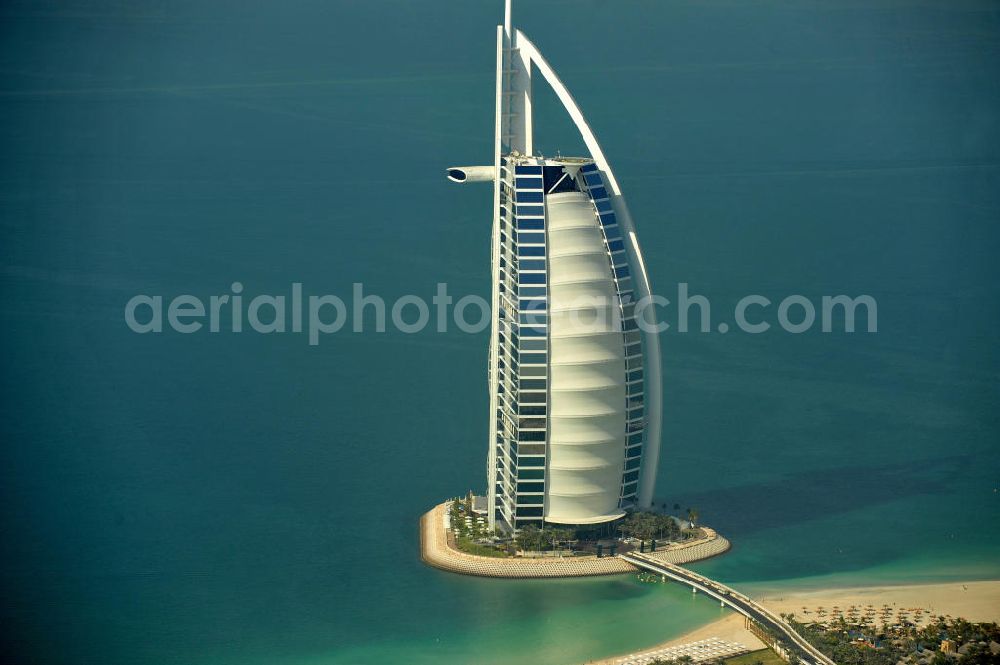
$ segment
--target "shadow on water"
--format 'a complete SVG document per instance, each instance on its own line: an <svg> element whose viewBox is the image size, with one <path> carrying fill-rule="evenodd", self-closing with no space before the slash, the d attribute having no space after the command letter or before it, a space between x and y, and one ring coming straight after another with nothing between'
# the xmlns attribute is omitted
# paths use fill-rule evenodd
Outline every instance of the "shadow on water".
<svg viewBox="0 0 1000 665"><path fill-rule="evenodd" d="M717 488L684 496L685 505L697 506L707 522L729 536L745 536L776 527L786 527L844 513L848 513L910 497L944 494L974 461L970 455L957 455L933 460L870 466L855 464L794 473L786 473L766 481L725 488Z"/></svg>

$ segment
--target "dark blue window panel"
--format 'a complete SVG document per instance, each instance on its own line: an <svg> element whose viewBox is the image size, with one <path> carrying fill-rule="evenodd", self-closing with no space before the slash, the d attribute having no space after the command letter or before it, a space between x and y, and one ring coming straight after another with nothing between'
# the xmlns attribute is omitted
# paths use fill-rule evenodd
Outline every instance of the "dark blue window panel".
<svg viewBox="0 0 1000 665"><path fill-rule="evenodd" d="M520 415L541 416L545 416L547 408L546 405L520 405Z"/></svg>
<svg viewBox="0 0 1000 665"><path fill-rule="evenodd" d="M540 311L523 312L519 314L518 318L521 325L535 325L548 323L547 322L548 317L544 310Z"/></svg>
<svg viewBox="0 0 1000 665"><path fill-rule="evenodd" d="M527 337L531 338L538 337L547 337L547 330L548 329L544 328L526 326L521 328L520 333L522 337Z"/></svg>
<svg viewBox="0 0 1000 665"><path fill-rule="evenodd" d="M608 244L610 252L615 252L624 250L624 243L620 238L615 240L610 240Z"/></svg>
<svg viewBox="0 0 1000 665"><path fill-rule="evenodd" d="M632 419L641 418L644 414L644 409L641 407L635 408L628 411L628 419Z"/></svg>
<svg viewBox="0 0 1000 665"><path fill-rule="evenodd" d="M591 162L591 163L586 164L581 167L581 172L586 173L596 172L597 168L595 163Z"/></svg>
<svg viewBox="0 0 1000 665"><path fill-rule="evenodd" d="M545 442L546 431L520 431L518 437L520 441L527 442Z"/></svg>
<svg viewBox="0 0 1000 665"><path fill-rule="evenodd" d="M542 299L531 299L521 298L519 301L519 309L535 312L544 312L546 308L546 300Z"/></svg>
<svg viewBox="0 0 1000 665"><path fill-rule="evenodd" d="M546 379L522 379L519 386L521 390L545 390L547 387L547 383ZM541 424L538 426L544 427L544 419L539 419Z"/></svg>
<svg viewBox="0 0 1000 665"><path fill-rule="evenodd" d="M543 297L546 296L547 287L529 286L522 286L518 288L518 293L521 298Z"/></svg>
<svg viewBox="0 0 1000 665"><path fill-rule="evenodd" d="M615 276L620 279L629 276L630 274L629 270L627 265L621 265L619 266L615 266L614 271Z"/></svg>
<svg viewBox="0 0 1000 665"><path fill-rule="evenodd" d="M545 247L518 247L518 255L522 257L545 257Z"/></svg>
<svg viewBox="0 0 1000 665"><path fill-rule="evenodd" d="M633 457L637 457L641 456L642 450L642 446L637 446L632 448L628 448L626 452L626 456L630 458Z"/></svg>
<svg viewBox="0 0 1000 665"><path fill-rule="evenodd" d="M543 181L541 177L520 177L516 178L516 187L519 192L524 189L528 189L541 190L543 186Z"/></svg>
<svg viewBox="0 0 1000 665"><path fill-rule="evenodd" d="M544 500L544 496L540 495L519 495L516 502L520 505L525 504L535 505L539 505L543 504ZM518 511L522 510L519 506Z"/></svg>
<svg viewBox="0 0 1000 665"><path fill-rule="evenodd" d="M621 239L621 235L619 229L617 225L609 225L604 228L606 238L609 242L613 240Z"/></svg>
<svg viewBox="0 0 1000 665"><path fill-rule="evenodd" d="M521 273L519 276L519 282L522 284L544 284L546 280L546 276L545 273Z"/></svg>
<svg viewBox="0 0 1000 665"><path fill-rule="evenodd" d="M547 354L541 353L522 353L520 362L524 364L545 364L547 359Z"/></svg>
<svg viewBox="0 0 1000 665"><path fill-rule="evenodd" d="M544 471L540 469L522 469L517 472L517 476L519 480L540 480L544 478Z"/></svg>
<svg viewBox="0 0 1000 665"><path fill-rule="evenodd" d="M518 190L516 197L518 203L543 203L543 192L539 191L522 191Z"/></svg>
<svg viewBox="0 0 1000 665"><path fill-rule="evenodd" d="M525 232L518 232L517 239L518 244L544 244L545 233Z"/></svg>
<svg viewBox="0 0 1000 665"><path fill-rule="evenodd" d="M639 471L635 470L624 474L624 482L627 483L636 482L638 479Z"/></svg>
<svg viewBox="0 0 1000 665"><path fill-rule="evenodd" d="M605 226L613 224L616 224L616 218L614 213L602 213L600 215L601 225Z"/></svg>
<svg viewBox="0 0 1000 665"><path fill-rule="evenodd" d="M540 482L517 482L517 492L521 493L534 492L544 492L544 483Z"/></svg>
<svg viewBox="0 0 1000 665"><path fill-rule="evenodd" d="M526 457L522 456L518 458L517 465L520 467L544 467L545 458L544 456L536 457Z"/></svg>
<svg viewBox="0 0 1000 665"><path fill-rule="evenodd" d="M519 175L526 174L542 175L542 165L516 165L515 168L515 173Z"/></svg>
<svg viewBox="0 0 1000 665"><path fill-rule="evenodd" d="M627 381L632 381L639 380L643 379L643 370L636 370L638 371L628 372L627 375Z"/></svg>
<svg viewBox="0 0 1000 665"><path fill-rule="evenodd" d="M544 259L523 259L519 261L519 266L522 271L545 270L546 268L546 264Z"/></svg>
<svg viewBox="0 0 1000 665"><path fill-rule="evenodd" d="M519 216L544 216L544 205L524 204L517 203L516 208L516 214Z"/></svg>
<svg viewBox="0 0 1000 665"><path fill-rule="evenodd" d="M591 174L585 174L585 180L588 186L602 186L603 182L601 176L596 173Z"/></svg>
<svg viewBox="0 0 1000 665"><path fill-rule="evenodd" d="M637 322L634 318L630 318L623 321L623 328L627 331L638 330Z"/></svg>
<svg viewBox="0 0 1000 665"><path fill-rule="evenodd" d="M599 199L608 198L608 194L604 187L592 187L590 190L591 197L596 200Z"/></svg>
<svg viewBox="0 0 1000 665"><path fill-rule="evenodd" d="M627 445L631 446L632 445L641 444L643 440L643 434L633 434L628 436L627 441Z"/></svg>
<svg viewBox="0 0 1000 665"><path fill-rule="evenodd" d="M637 490L637 483L631 483L626 485L623 489L623 496L627 497L635 495Z"/></svg>
<svg viewBox="0 0 1000 665"><path fill-rule="evenodd" d="M627 460L625 466L625 470L630 470L639 469L641 462L641 458L632 458Z"/></svg>
<svg viewBox="0 0 1000 665"><path fill-rule="evenodd" d="M613 210L610 201L606 200L601 201L596 201L595 204L599 212L603 213L606 212L612 212Z"/></svg>
<svg viewBox="0 0 1000 665"><path fill-rule="evenodd" d="M528 507L518 506L516 510L517 517L541 517L543 509L542 507ZM517 527L520 528L526 524L518 520Z"/></svg>
<svg viewBox="0 0 1000 665"><path fill-rule="evenodd" d="M518 218L517 223L517 228L520 230L537 230L539 231L544 230L544 219L540 218Z"/></svg>

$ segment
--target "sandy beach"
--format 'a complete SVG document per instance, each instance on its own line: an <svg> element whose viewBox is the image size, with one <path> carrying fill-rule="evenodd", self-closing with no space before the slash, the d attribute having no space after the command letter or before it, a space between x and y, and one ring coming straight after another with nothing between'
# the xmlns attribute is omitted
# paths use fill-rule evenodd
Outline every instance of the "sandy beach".
<svg viewBox="0 0 1000 665"><path fill-rule="evenodd" d="M955 618L960 617L976 622L1000 622L1000 581L975 581L962 583L945 583L828 589L789 592L755 593L752 597L773 611L779 613L793 613L801 620L811 620L817 618L821 607L828 617L836 606L840 612L849 612L852 606L863 612L869 605L878 611L888 605L895 619L901 609L910 620L927 621L928 617L943 615ZM678 637L653 646L597 661L587 661L596 665L615 665L625 658L660 649L713 637L744 644L751 650L764 648L763 644L745 628L743 616L733 613L725 618L711 623Z"/></svg>
<svg viewBox="0 0 1000 665"><path fill-rule="evenodd" d="M923 617L944 615L979 622L1000 621L1000 581L961 582L849 588L754 594L754 598L778 613L794 613L799 620L814 620L817 616L817 609L821 607L829 614L835 606L842 612L846 612L853 606L863 612L869 605L879 610L887 604L893 611L895 617L900 609L909 610L909 618L914 619L919 608Z"/></svg>
<svg viewBox="0 0 1000 665"><path fill-rule="evenodd" d="M606 659L591 661L587 661L587 665L616 665L624 659L668 647L694 642L712 637L716 637L727 641L742 643L752 651L764 648L764 644L744 627L744 618L736 613L732 613L726 617L703 626L678 637L644 649L640 649Z"/></svg>

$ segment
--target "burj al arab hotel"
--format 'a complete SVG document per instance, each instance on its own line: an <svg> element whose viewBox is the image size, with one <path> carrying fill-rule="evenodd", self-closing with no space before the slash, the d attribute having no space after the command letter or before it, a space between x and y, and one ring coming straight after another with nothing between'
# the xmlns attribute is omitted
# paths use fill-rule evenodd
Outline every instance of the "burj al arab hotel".
<svg viewBox="0 0 1000 665"><path fill-rule="evenodd" d="M492 166L449 167L448 178L456 183L493 182L492 267L492 325L488 360L489 416L487 506L491 526L507 532L529 525L601 526L619 519L629 507L648 508L653 496L659 455L661 420L660 352L650 294L650 284L630 214L613 171L577 103L539 50L521 31L512 28L510 2L506 2L504 24L497 27L496 68L495 152ZM533 150L532 82L540 75L552 89L579 130L589 156L544 158Z"/></svg>

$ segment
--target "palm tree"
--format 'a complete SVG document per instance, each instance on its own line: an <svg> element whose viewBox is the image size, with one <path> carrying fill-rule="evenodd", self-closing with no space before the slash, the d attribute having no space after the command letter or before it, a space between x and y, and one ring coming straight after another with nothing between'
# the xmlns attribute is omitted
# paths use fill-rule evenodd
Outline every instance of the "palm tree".
<svg viewBox="0 0 1000 665"><path fill-rule="evenodd" d="M560 528L556 528L548 530L548 538L553 548L555 548L557 543L561 542L564 543L574 539L575 534L573 530Z"/></svg>
<svg viewBox="0 0 1000 665"><path fill-rule="evenodd" d="M527 551L531 551L541 549L545 536L537 526L533 525L528 525L520 529L515 537L515 541L520 549Z"/></svg>

